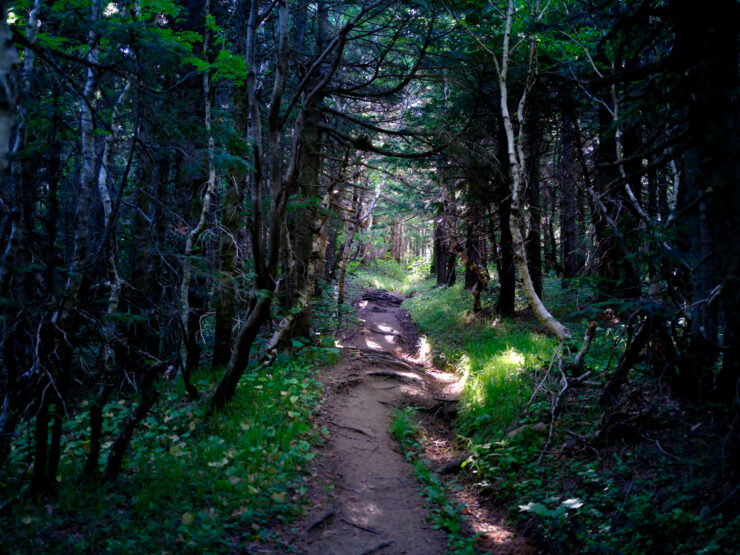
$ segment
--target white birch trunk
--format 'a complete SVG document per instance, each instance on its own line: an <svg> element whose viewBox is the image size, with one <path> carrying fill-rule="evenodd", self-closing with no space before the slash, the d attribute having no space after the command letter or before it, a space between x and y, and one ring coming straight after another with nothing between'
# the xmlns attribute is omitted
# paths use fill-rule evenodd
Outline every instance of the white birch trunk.
<svg viewBox="0 0 740 555"><path fill-rule="evenodd" d="M119 137L120 126L119 121L119 114L120 108L127 98L131 88L131 81L127 81L126 85L116 101L111 118L111 133L105 139L97 181L97 187L103 209L104 223L106 230L111 224L111 218L113 209L110 191L108 186L109 176L109 167L112 150ZM107 280L107 285L109 289L107 314L112 315L117 311L120 299L120 294L122 287L122 282L117 269L115 247L112 246L106 262ZM105 325L106 344L105 349L105 366L108 366L113 359L114 355L109 339L113 333L113 324L109 322Z"/></svg>
<svg viewBox="0 0 740 555"><path fill-rule="evenodd" d="M500 100L503 123L507 139L507 148L511 171L512 186L511 214L509 223L514 249L514 257L522 282L522 288L530 306L538 320L560 341L570 338L572 334L566 327L553 317L535 291L527 263L524 239L521 230L521 213L520 200L524 193L525 154L523 148L523 123L528 90L533 80L535 39L530 44L530 60L527 82L518 106L519 142L515 137L514 128L508 106L508 91L507 76L511 53L509 48L514 7L513 0L508 1L501 66L496 61L500 90Z"/></svg>
<svg viewBox="0 0 740 555"><path fill-rule="evenodd" d="M189 260L199 237L205 229L207 219L216 185L216 174L214 160L215 141L212 134L211 115L210 70L206 70L203 75L204 106L205 110L204 123L207 136L208 152L208 179L205 193L203 198L200 216L196 225L187 236L184 254L183 275L180 290L180 316L183 329L186 333L188 329L189 301L189 290L192 277L192 267ZM208 58L209 38L208 26L206 22L204 33L203 48L204 60ZM206 20L210 13L210 0L206 0L205 16ZM183 349L185 344L187 334L183 339Z"/></svg>
<svg viewBox="0 0 740 555"><path fill-rule="evenodd" d="M17 75L14 69L20 60L12 41L12 35L6 20L7 14L7 5L6 1L0 1L0 176L4 175L8 165L9 142L15 120L16 107L18 100L18 90ZM24 234L23 223L20 211L16 209L13 214L10 234L3 255L3 260L0 266L0 297L7 296L7 291L10 285L10 277L13 272L15 259L23 241ZM38 13L41 0L37 0L29 16L29 24L27 30L27 40L31 43L35 42ZM24 80L27 81L27 74L33 67L33 58L28 49L24 62ZM16 183L14 197L20 200L23 183ZM16 147L25 135L19 125L16 142Z"/></svg>
<svg viewBox="0 0 740 555"><path fill-rule="evenodd" d="M295 305L279 323L276 330L267 343L262 364L267 367L274 362L278 348L290 329L293 323L308 306L315 292L318 269L326 253L326 242L323 238L323 230L328 218L328 211L332 203L334 187L329 187L319 207L318 213L313 225L312 243L306 273L306 280L304 286L298 295Z"/></svg>
<svg viewBox="0 0 740 555"><path fill-rule="evenodd" d="M95 68L91 65L88 69L85 87L82 94L80 127L81 131L82 164L75 216L76 227L74 241L73 253L69 268L69 274L63 293L63 300L59 310L52 317L53 325L65 319L76 300L83 278L83 264L87 255L89 231L88 216L88 206L91 192L96 180L95 169L96 156L95 148L93 103L97 86L97 78ZM88 38L89 51L86 59L92 64L97 64L99 55L98 38L92 29ZM92 6L92 21L97 20L100 14L101 0L94 0Z"/></svg>

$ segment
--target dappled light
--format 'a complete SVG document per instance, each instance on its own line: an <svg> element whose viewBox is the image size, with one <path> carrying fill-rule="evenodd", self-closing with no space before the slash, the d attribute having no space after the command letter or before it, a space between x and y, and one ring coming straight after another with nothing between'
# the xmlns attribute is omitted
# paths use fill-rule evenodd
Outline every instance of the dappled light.
<svg viewBox="0 0 740 555"><path fill-rule="evenodd" d="M380 343L374 340L367 338L365 341L366 346L370 348L371 349L378 350L382 350L383 348Z"/></svg>

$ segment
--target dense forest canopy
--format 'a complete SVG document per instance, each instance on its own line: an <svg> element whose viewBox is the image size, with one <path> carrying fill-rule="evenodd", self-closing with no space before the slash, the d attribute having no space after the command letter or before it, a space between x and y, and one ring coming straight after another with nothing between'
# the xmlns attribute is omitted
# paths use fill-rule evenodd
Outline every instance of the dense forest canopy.
<svg viewBox="0 0 740 555"><path fill-rule="evenodd" d="M737 462L740 395L740 242L740 153L738 149L738 5L732 0L562 0L421 0L399 1L207 0L19 0L1 3L0 33L0 467L9 469L22 429L27 436L27 474L0 484L37 500L56 495L65 423L84 414L88 434L84 461L64 480L112 483L125 465L128 445L147 416L158 409L162 383L183 381L188 401L210 415L226 409L243 379L271 367L281 353L327 340L315 324L318 301L329 296L338 315L345 300L345 282L356 264L384 258L413 262L443 287L464 279L473 313L512 317L521 293L539 324L572 355L564 362L578 368L597 328L621 322L629 332L597 402L615 415L639 361L682 402L721 407L733 423L723 458ZM577 319L555 318L542 282L546 276L557 276L563 290L590 292ZM106 404L125 399L131 411L111 429ZM578 317L596 322L583 339ZM723 478L734 486L739 477L736 464ZM192 379L207 367L208 384Z"/></svg>

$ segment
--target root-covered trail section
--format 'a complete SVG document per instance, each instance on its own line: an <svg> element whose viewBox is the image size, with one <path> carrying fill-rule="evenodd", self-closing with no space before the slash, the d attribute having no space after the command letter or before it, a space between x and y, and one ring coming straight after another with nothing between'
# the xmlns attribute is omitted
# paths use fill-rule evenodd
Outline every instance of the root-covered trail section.
<svg viewBox="0 0 740 555"><path fill-rule="evenodd" d="M445 533L430 526L424 501L418 492L411 465L406 461L388 430L394 408L403 404L426 405L454 396L455 383L453 376L428 369L414 357L417 350L417 335L409 316L399 307L404 298L384 291L365 291L359 305L359 318L364 325L344 335L342 342L347 355L343 363L330 370L324 378L327 393L320 420L330 432L316 469L316 487L306 519L297 526L299 552L311 554L358 554L381 553L438 554L446 551L447 544Z"/></svg>

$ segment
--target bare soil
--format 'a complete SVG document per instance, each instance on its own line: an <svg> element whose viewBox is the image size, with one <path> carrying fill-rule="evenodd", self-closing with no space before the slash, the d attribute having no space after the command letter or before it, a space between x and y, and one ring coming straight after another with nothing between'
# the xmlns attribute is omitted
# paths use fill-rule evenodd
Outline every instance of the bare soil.
<svg viewBox="0 0 740 555"><path fill-rule="evenodd" d="M345 333L341 340L344 360L321 376L327 390L318 422L330 431L312 471L310 506L304 519L292 525L288 540L292 549L303 554L439 554L447 551L446 534L431 527L423 498L419 494L411 465L400 453L398 445L388 431L394 408L409 405L424 407L427 455L437 464L442 465L458 456L453 449L454 433L447 418L446 409L454 406L460 385L454 375L434 369L419 351L418 335L407 313L400 307L403 297L385 291L369 290L364 292L357 308L362 327ZM527 553L532 551L523 540L496 523L501 518L486 512L471 494L461 491L458 496L469 506L465 509L471 530L480 534L480 544L483 549L499 553Z"/></svg>

